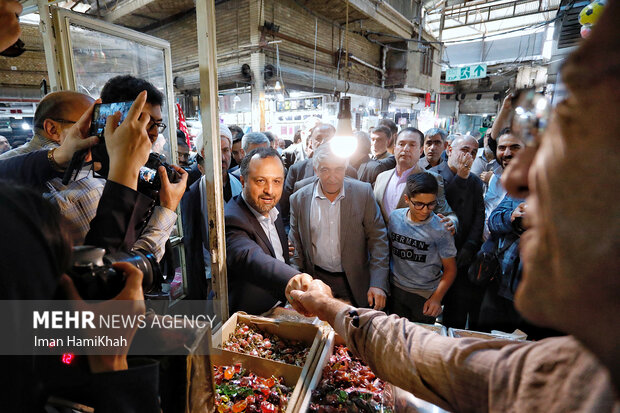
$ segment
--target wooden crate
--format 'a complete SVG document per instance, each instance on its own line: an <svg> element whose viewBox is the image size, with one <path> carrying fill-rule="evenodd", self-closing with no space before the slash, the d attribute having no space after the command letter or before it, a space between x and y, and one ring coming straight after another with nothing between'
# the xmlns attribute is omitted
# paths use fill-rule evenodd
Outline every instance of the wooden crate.
<svg viewBox="0 0 620 413"><path fill-rule="evenodd" d="M252 366L267 366L272 369L278 367L279 371L286 372L295 382L287 385L296 386L289 400L287 411L291 411L296 406L298 399L303 398L307 387L303 385L312 374L316 365L316 359L323 345L323 332L318 326L302 322L281 321L242 313L234 313L213 336L213 346L215 347L212 358L220 357L229 358L239 354L251 359ZM310 349L303 367L299 367L294 365L221 349L222 346L234 332L236 327L240 323L244 323L251 327L280 337L284 339L300 341L308 345Z"/></svg>

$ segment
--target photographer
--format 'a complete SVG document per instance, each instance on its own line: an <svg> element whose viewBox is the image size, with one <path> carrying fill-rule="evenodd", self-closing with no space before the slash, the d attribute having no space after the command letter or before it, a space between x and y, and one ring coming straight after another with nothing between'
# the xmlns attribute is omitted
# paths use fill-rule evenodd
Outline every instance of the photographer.
<svg viewBox="0 0 620 413"><path fill-rule="evenodd" d="M69 299L80 299L69 278L61 275L69 268L71 248L68 232L62 223L62 218L54 208L33 191L0 181L0 215L4 236L0 238L0 299L13 300L52 299L60 283ZM75 379L70 383L67 377L55 377L53 383L42 381L45 370L38 370L41 360L31 356L5 357L2 377L3 411L41 411L49 395L55 395L94 407L96 411L137 412L159 411L157 400L158 368L154 362L135 361L127 362L125 347L119 354L107 356L88 356L89 371L80 372L76 385ZM106 137L110 158L110 175L104 191L100 209L91 229L103 233L92 236L104 240L115 231L121 233L136 215L136 211L130 199L137 185L137 176L149 153L150 142L144 128L150 117L141 111L145 100L145 94L141 94L133 105L125 121L117 128L118 114L108 118ZM115 269L125 274L125 287L115 299L92 306L85 303L80 304L97 313L112 305L114 300L134 300L133 311L135 315L144 313L141 271L127 264L116 264ZM86 113L76 125L76 131L86 126L90 115ZM20 332L19 314L15 312L15 335ZM136 330L129 329L123 332L130 342ZM114 195L125 196L121 203ZM101 206L108 201L107 210ZM115 217L106 217L112 211ZM110 206L114 198L114 208ZM52 385L55 390L50 394Z"/></svg>
<svg viewBox="0 0 620 413"><path fill-rule="evenodd" d="M70 229L74 243L80 244L84 242L98 207L106 180L95 177L91 171L87 170L85 176L79 175L78 178L64 185L61 178L55 178L46 183L48 192L45 196L58 206L62 215L66 217L70 223ZM158 261L163 257L166 243L176 219L175 211L185 190L187 174L182 168L172 166L180 178L179 182L171 183L163 167L158 171L161 187L158 194L159 200L159 206L150 198L147 215L141 225L133 229L138 238L135 244L126 245L127 249L141 249L153 254ZM150 148L151 138L149 126L153 121L150 115L147 90L141 111L145 113L146 118L143 127L148 142L145 141L145 148ZM127 186L137 190L139 180L137 175L134 182L127 182ZM123 149L128 142L113 142L121 151L119 155L124 153ZM83 130L77 129L71 129L67 134L80 132L85 136L89 129ZM110 152L118 149L110 148L110 143L106 141L107 155L111 158ZM110 173L106 179L116 179ZM110 131L106 122L106 134ZM141 160L141 168L147 161ZM117 117L114 122L119 122ZM103 165L106 170L108 165Z"/></svg>

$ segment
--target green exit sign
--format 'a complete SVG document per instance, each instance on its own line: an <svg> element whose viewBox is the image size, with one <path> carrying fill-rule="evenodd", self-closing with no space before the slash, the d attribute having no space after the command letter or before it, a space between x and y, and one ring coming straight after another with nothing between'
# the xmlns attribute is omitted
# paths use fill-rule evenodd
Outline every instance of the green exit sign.
<svg viewBox="0 0 620 413"><path fill-rule="evenodd" d="M465 80L483 78L487 76L487 64L477 64L473 65L460 67L447 69L446 74L446 82Z"/></svg>

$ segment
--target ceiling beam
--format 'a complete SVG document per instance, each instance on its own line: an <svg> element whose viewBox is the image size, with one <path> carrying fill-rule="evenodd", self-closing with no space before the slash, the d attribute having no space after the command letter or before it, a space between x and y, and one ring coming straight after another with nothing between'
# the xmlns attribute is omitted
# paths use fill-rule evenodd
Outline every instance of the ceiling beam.
<svg viewBox="0 0 620 413"><path fill-rule="evenodd" d="M156 0L127 0L126 2L122 3L116 7L110 12L105 14L104 19L109 22L114 22L129 14L133 13L146 6L154 2Z"/></svg>
<svg viewBox="0 0 620 413"><path fill-rule="evenodd" d="M376 2L369 0L349 0L350 5L357 10L378 23L385 28L391 33L404 38L410 38L414 33L415 28L414 24L393 8L384 2Z"/></svg>

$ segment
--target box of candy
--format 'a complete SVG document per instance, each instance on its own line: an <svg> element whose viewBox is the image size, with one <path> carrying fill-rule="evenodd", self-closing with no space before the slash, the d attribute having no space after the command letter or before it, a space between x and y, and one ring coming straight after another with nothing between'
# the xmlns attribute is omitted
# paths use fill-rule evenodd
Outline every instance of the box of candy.
<svg viewBox="0 0 620 413"><path fill-rule="evenodd" d="M394 398L392 386L376 377L370 368L352 354L346 347L343 339L331 331L328 337L304 396L299 402L296 411L302 412L355 412L380 411L387 413L394 411Z"/></svg>

